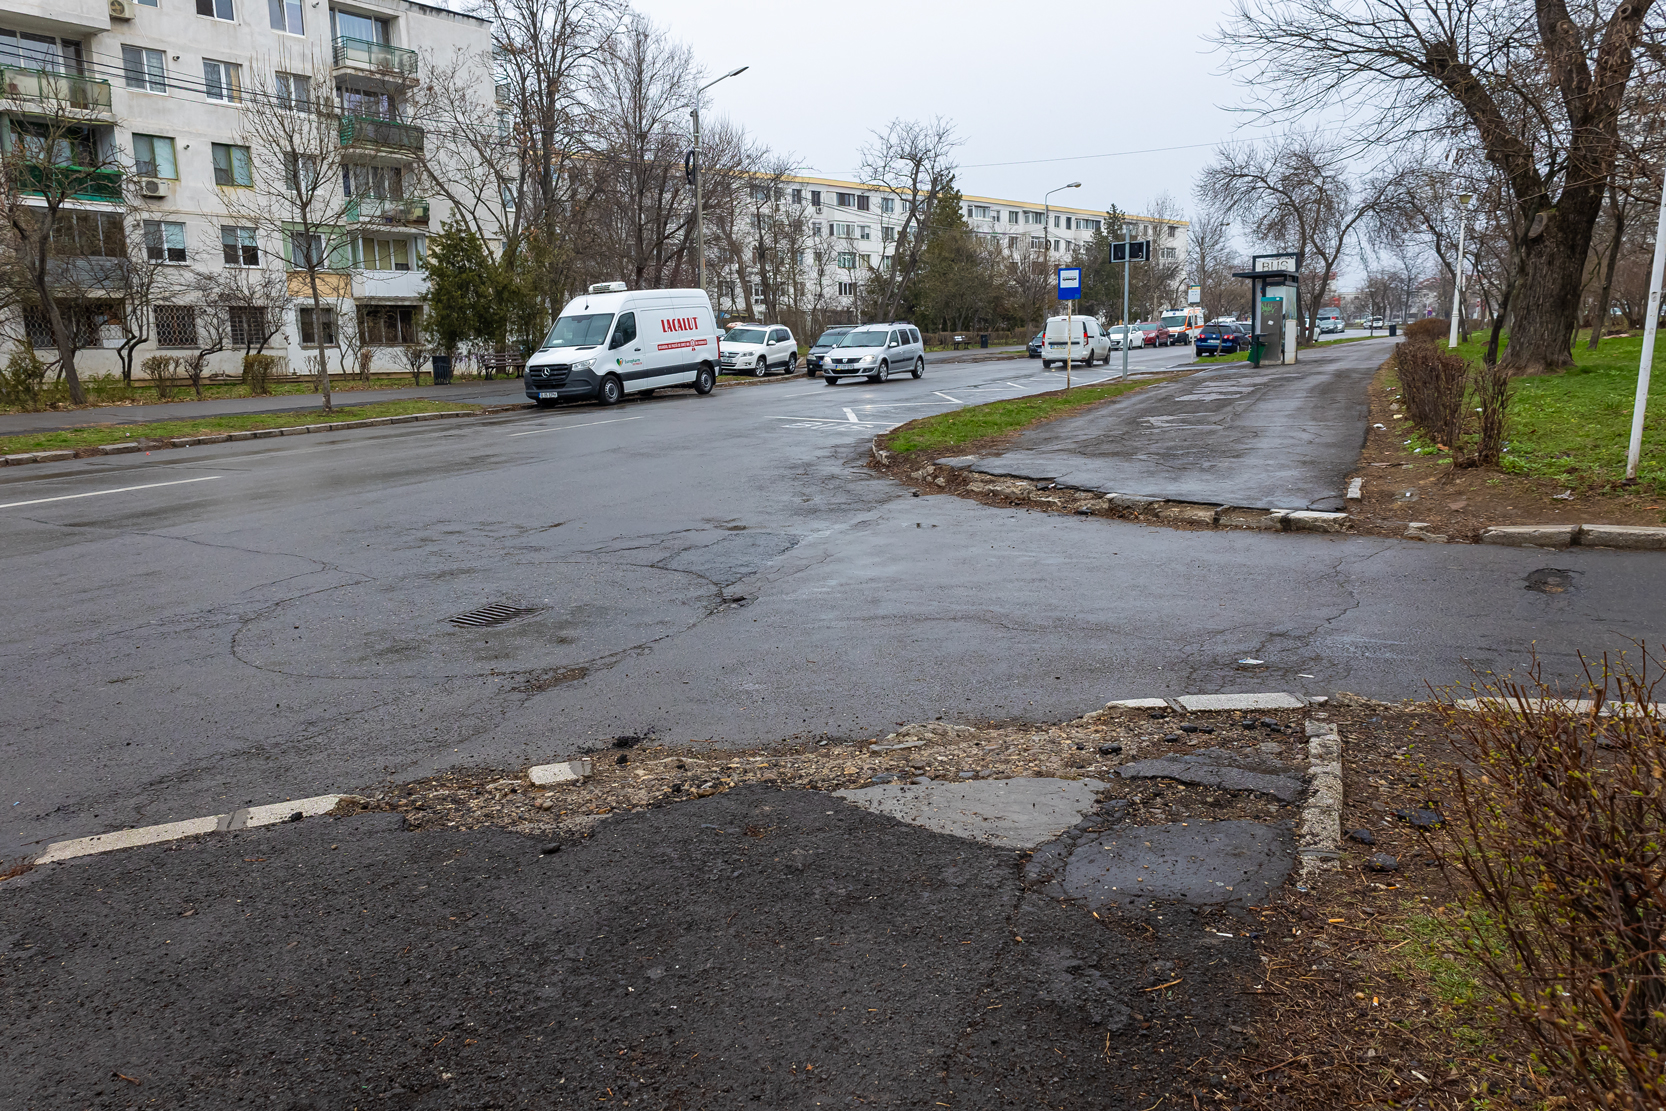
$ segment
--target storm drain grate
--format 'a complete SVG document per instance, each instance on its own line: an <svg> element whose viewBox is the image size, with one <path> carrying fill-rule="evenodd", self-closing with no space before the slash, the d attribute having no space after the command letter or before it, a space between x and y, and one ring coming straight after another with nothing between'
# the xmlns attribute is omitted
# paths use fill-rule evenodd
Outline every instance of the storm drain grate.
<svg viewBox="0 0 1666 1111"><path fill-rule="evenodd" d="M454 626L470 628L487 627L502 624L520 617L537 612L536 608L516 607L500 603L490 605L448 618L448 622Z"/></svg>

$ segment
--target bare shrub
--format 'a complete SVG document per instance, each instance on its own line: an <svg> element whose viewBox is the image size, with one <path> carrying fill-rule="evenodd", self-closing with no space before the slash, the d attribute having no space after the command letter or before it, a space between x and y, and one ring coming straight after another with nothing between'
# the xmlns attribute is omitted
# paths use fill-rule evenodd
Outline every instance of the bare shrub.
<svg viewBox="0 0 1666 1111"><path fill-rule="evenodd" d="M1449 320L1436 318L1425 318L1411 322L1404 327L1403 334L1408 343L1418 343L1437 344L1448 338L1450 330Z"/></svg>
<svg viewBox="0 0 1666 1111"><path fill-rule="evenodd" d="M1441 444L1455 449L1461 436L1464 401L1468 372L1466 361L1429 343L1409 341L1398 346L1394 354L1395 367L1407 409L1407 418Z"/></svg>
<svg viewBox="0 0 1666 1111"><path fill-rule="evenodd" d="M172 397L174 375L179 372L180 360L177 356L154 355L145 358L141 363L141 367L146 377L155 388L158 399L165 400Z"/></svg>
<svg viewBox="0 0 1666 1111"><path fill-rule="evenodd" d="M243 379L250 392L250 396L267 396L271 394L270 377L278 360L276 356L265 354L246 354L243 358L242 371Z"/></svg>
<svg viewBox="0 0 1666 1111"><path fill-rule="evenodd" d="M1475 449L1468 459L1473 465L1496 466L1500 462L1504 444L1509 393L1510 375L1495 364L1491 366L1480 366L1472 368L1472 389L1480 410L1479 435Z"/></svg>
<svg viewBox="0 0 1666 1111"><path fill-rule="evenodd" d="M1574 702L1545 682L1536 659L1525 680L1478 681L1468 692L1480 708L1461 707L1448 696L1438 706L1455 754L1445 825L1426 836L1427 844L1442 868L1466 881L1474 892L1462 913L1442 919L1460 959L1495 990L1502 1011L1533 1041L1550 1095L1572 1106L1654 1111L1666 1108L1666 720L1654 700L1659 662L1642 646L1639 660L1604 658L1599 672L1588 663Z"/></svg>

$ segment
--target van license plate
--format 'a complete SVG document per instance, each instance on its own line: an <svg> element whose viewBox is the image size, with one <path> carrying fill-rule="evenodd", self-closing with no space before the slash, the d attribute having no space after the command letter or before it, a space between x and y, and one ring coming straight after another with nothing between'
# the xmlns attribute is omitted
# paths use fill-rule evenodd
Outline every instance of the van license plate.
<svg viewBox="0 0 1666 1111"><path fill-rule="evenodd" d="M543 390L538 392L539 399L554 398L559 398L559 391L551 390Z"/></svg>

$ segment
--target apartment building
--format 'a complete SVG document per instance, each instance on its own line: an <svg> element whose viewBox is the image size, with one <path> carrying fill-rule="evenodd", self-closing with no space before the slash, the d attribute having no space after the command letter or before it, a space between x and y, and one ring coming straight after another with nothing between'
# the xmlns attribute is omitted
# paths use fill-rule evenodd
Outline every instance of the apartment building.
<svg viewBox="0 0 1666 1111"><path fill-rule="evenodd" d="M379 368L396 369L394 348L418 338L426 233L447 215L442 201L421 195L424 127L410 119L408 106L424 79L425 60L464 51L483 57L490 51L489 23L478 18L407 0L0 0L0 69L4 85L0 139L8 152L29 139L47 102L75 105L80 123L56 164L96 161L99 169L76 195L77 223L119 235L123 213L150 261L199 272L234 269L285 272L269 325L257 306L231 310L232 352L212 364L234 374L248 328L276 329L267 349L301 373L321 346L334 347L343 330L354 329ZM320 80L331 83L340 118L342 193L347 196L342 248L331 257L330 304L319 317L290 300L306 293L291 265L299 248L288 235L239 218L239 192L251 189L251 151L244 144L240 115L259 103L304 104ZM197 349L200 314L227 310L181 297L178 305L157 302L140 356ZM77 325L88 334L76 362L85 374L114 373L123 303L89 300ZM23 331L37 349L55 345L39 314L24 313ZM489 103L494 91L484 80L479 96ZM25 183L19 202L31 203Z"/></svg>
<svg viewBox="0 0 1666 1111"><path fill-rule="evenodd" d="M889 267L905 217L903 199L864 183L812 176L790 176L783 179L772 199L758 186L756 200L768 203L803 229L794 248L805 298L824 311L851 307L864 273ZM1058 266L1080 255L1103 227L1106 211L966 194L962 199L967 226L974 234L1016 257L1046 257ZM1187 221L1128 215L1131 239L1152 239L1154 256L1160 261L1181 262L1187 257ZM720 309L743 315L760 311L764 301L760 280L752 279L750 291L742 290L735 269L722 274L715 292Z"/></svg>

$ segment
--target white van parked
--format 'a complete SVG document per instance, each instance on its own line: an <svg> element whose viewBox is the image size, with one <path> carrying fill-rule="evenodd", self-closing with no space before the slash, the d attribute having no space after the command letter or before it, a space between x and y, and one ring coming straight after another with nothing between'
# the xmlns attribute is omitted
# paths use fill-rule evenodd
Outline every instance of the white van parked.
<svg viewBox="0 0 1666 1111"><path fill-rule="evenodd" d="M719 358L719 335L707 293L696 289L628 290L622 281L595 285L566 305L539 349L527 361L524 380L526 395L543 408L565 400L595 399L601 405L614 405L629 393L645 394L662 387L690 387L703 396L712 392Z"/></svg>
<svg viewBox="0 0 1666 1111"><path fill-rule="evenodd" d="M1091 367L1096 359L1103 362L1108 356L1112 345L1101 329L1097 319L1087 316L1054 316L1047 319L1044 330L1044 340L1041 358L1044 370L1055 363L1063 366L1067 356L1073 364Z"/></svg>

